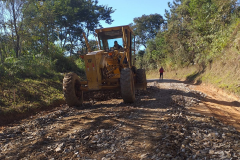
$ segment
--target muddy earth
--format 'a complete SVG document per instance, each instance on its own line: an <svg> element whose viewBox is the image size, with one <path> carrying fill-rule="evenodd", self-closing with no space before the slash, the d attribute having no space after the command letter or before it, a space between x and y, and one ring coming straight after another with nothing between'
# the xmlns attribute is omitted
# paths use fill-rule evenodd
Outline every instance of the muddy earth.
<svg viewBox="0 0 240 160"><path fill-rule="evenodd" d="M11 160L20 159L24 160L31 159L55 160L59 159L102 160L146 160L151 159L155 160L168 159L180 160L184 159L240 159L240 132L239 122L240 114L239 110L240 104L238 98L202 85L196 86L173 80L148 80L147 91L136 91L136 102L132 104L124 104L119 92L106 92L88 93L84 95L85 102L82 107L68 107L65 103L50 111L44 111L40 112L36 115L23 120L18 123L3 127L0 131L0 159L7 159Z"/></svg>

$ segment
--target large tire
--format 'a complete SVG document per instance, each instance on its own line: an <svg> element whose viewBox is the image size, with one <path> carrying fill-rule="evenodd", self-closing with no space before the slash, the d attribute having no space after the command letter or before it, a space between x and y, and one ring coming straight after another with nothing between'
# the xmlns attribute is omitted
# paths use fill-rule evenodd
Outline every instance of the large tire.
<svg viewBox="0 0 240 160"><path fill-rule="evenodd" d="M140 88L144 90L148 89L147 88L147 83L145 69L137 69L136 74L136 83L141 84L141 87Z"/></svg>
<svg viewBox="0 0 240 160"><path fill-rule="evenodd" d="M135 91L133 75L132 70L128 68L125 68L121 70L120 81L121 88L121 92L124 103L133 103L135 100Z"/></svg>
<svg viewBox="0 0 240 160"><path fill-rule="evenodd" d="M80 79L77 74L70 72L72 73L68 73L64 76L63 83L63 91L66 103L71 107L72 106L79 106L83 103L82 96L82 91L80 89L81 84L80 83Z"/></svg>

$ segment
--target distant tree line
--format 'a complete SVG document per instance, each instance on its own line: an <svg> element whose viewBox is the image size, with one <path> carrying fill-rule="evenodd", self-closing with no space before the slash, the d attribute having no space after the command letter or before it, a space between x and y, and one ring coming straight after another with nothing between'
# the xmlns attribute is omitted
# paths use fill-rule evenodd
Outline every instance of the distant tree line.
<svg viewBox="0 0 240 160"><path fill-rule="evenodd" d="M85 49L85 43L82 34L83 30L87 36L94 33L94 28L101 27L100 21L104 21L110 25L113 21L110 15L115 11L110 7L103 5L99 5L97 0L0 0L0 61L3 62L8 57L13 57L17 58L24 55L36 54L51 55L57 52L67 52L71 55L76 53L80 49Z"/></svg>
<svg viewBox="0 0 240 160"><path fill-rule="evenodd" d="M231 30L231 26L235 26L239 24L239 11L240 9L238 0L173 0L173 3L168 2L169 10L165 10L165 20L160 14L146 15L134 19L134 23L132 25L137 38L136 39L137 44L146 48L140 51L139 51L137 64L142 67L149 69L153 69L157 68L157 65L163 65L170 68L183 67L196 64L202 66L212 62L214 58L221 54L222 49L229 43L228 38L233 31Z"/></svg>
<svg viewBox="0 0 240 160"><path fill-rule="evenodd" d="M240 21L239 16L239 0L173 0L172 3L168 2L169 10L166 10L164 17L159 14L144 15L134 18L131 25L136 37L137 50L141 49L137 55L137 66L149 69L156 69L160 64L171 68L182 67L196 64L202 66L212 62L221 52L223 48L227 46L229 42L228 38L232 32L232 28L236 28ZM87 37L94 34L94 29L102 27L100 21L104 21L110 25L113 21L110 14L114 13L113 8L103 5L99 5L97 0L0 0L0 63L2 63L11 57L16 58L26 55L42 55L50 57L59 53L67 53L71 56L76 54L78 50L86 53L86 48L82 32L84 31ZM96 42L93 40L89 41L91 47L96 48ZM56 64L60 64L59 60Z"/></svg>

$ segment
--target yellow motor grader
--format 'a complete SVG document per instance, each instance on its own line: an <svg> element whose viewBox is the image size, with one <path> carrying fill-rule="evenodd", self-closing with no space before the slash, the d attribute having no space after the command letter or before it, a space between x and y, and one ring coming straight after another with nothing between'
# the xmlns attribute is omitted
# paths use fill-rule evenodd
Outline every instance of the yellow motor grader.
<svg viewBox="0 0 240 160"><path fill-rule="evenodd" d="M97 35L99 48L101 50L95 51L91 51L85 36L85 40L88 48L88 53L83 56L85 64L85 70L87 81L81 81L77 74L73 73L69 73L65 74L63 81L63 91L66 102L69 106L80 106L83 102L83 92L87 91L110 90L120 90L124 103L133 103L135 100L135 89L141 89L146 90L147 84L145 70L143 69L138 69L134 66L135 56L135 37L131 28L127 25L123 26L113 27L109 28L97 29L95 31ZM116 40L121 47L114 47L114 41L116 44Z"/></svg>

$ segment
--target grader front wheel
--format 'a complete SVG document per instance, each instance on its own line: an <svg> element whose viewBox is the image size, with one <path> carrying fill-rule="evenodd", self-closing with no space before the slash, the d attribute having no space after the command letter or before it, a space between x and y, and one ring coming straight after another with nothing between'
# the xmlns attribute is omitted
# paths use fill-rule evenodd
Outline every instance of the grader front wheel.
<svg viewBox="0 0 240 160"><path fill-rule="evenodd" d="M135 91L133 75L132 70L128 68L125 68L121 70L120 80L121 90L122 97L124 101L124 103L133 103L135 100Z"/></svg>
<svg viewBox="0 0 240 160"><path fill-rule="evenodd" d="M80 83L80 79L77 74L70 72L72 73L68 73L64 76L63 83L63 91L66 103L71 107L72 106L78 106L82 104L83 103L82 96L82 91L80 89L81 84Z"/></svg>

